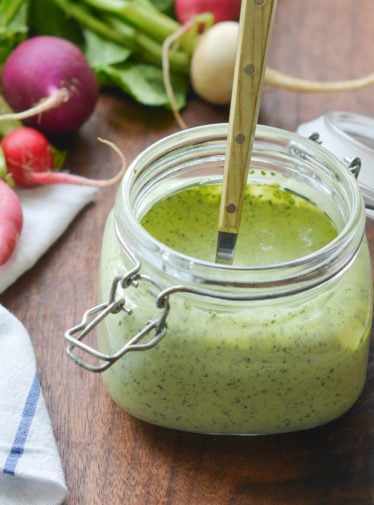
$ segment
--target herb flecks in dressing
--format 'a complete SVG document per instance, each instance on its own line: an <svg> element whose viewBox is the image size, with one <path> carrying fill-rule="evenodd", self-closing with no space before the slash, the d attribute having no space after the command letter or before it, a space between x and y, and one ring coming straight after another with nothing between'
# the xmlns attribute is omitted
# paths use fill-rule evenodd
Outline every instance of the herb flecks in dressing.
<svg viewBox="0 0 374 505"><path fill-rule="evenodd" d="M335 238L337 232L330 219L312 204L299 196L282 189L277 185L249 185L246 192L240 229L236 246L234 263L240 265L257 266L282 262L305 256L321 248ZM193 188L173 194L153 207L142 220L142 224L153 237L181 253L208 261L214 261L216 249L218 218L220 199L220 186L210 185Z"/></svg>

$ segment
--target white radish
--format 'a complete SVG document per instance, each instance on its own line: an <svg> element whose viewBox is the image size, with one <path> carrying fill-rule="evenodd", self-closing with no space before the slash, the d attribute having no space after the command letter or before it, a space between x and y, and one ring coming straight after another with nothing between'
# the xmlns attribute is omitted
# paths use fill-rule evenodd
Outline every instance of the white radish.
<svg viewBox="0 0 374 505"><path fill-rule="evenodd" d="M219 105L225 105L230 102L235 62L239 24L234 21L224 21L214 25L202 34L192 56L190 72L192 88L198 96L208 102Z"/></svg>
<svg viewBox="0 0 374 505"><path fill-rule="evenodd" d="M230 104L239 25L236 21L225 21L214 25L201 35L191 59L190 75L192 88L199 97L215 105L226 105ZM374 84L374 73L356 79L332 81L318 81L296 78L268 67L265 74L265 84L299 92L309 93L336 92L360 89Z"/></svg>

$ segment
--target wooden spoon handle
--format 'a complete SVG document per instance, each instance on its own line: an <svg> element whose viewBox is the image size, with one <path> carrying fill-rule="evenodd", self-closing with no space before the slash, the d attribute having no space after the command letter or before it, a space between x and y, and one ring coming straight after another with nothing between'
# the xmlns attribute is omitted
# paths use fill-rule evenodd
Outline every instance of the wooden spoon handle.
<svg viewBox="0 0 374 505"><path fill-rule="evenodd" d="M270 38L276 4L276 0L248 0L242 2L240 17L238 48L234 76L232 97L230 111L229 126L220 212L219 223L219 231L238 234L239 229L244 195L253 143L258 117Z"/></svg>

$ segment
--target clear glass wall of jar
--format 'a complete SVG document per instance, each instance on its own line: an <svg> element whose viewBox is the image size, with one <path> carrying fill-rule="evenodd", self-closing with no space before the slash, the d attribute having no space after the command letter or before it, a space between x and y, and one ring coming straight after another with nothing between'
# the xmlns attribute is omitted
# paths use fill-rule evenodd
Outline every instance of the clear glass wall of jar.
<svg viewBox="0 0 374 505"><path fill-rule="evenodd" d="M264 434L307 429L331 421L346 412L359 397L366 379L370 330L372 318L372 279L369 254L365 236L365 208L356 181L344 164L314 142L285 131L263 126L258 126L251 162L249 181L264 184L277 184L308 199L329 216L338 230L337 238L311 255L284 263L257 268L217 264L182 255L154 239L140 224L141 217L158 201L174 192L198 185L221 182L226 144L227 124L205 126L179 132L152 145L136 158L126 173L105 230L100 270L100 294L102 301L124 297L118 313L107 314L97 331L100 356L111 356L103 372L104 383L113 399L133 416L154 424L186 431L222 434ZM149 321L153 321L149 332L144 331Z"/></svg>

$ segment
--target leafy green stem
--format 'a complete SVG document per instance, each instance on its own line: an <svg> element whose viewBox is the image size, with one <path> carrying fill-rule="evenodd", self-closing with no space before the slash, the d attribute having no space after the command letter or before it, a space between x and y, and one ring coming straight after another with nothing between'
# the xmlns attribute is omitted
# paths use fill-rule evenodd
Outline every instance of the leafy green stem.
<svg viewBox="0 0 374 505"><path fill-rule="evenodd" d="M121 33L114 31L104 22L98 18L91 15L87 9L78 4L70 2L70 0L53 0L67 16L75 19L82 25L94 31L103 37L120 44L124 44L131 49L134 49L134 44L135 32L132 28L122 30Z"/></svg>
<svg viewBox="0 0 374 505"><path fill-rule="evenodd" d="M28 2L25 2L25 0L11 0L13 1L4 2L3 5L0 18L0 25L3 26L8 26L11 22L19 10L25 3L26 7Z"/></svg>
<svg viewBox="0 0 374 505"><path fill-rule="evenodd" d="M94 31L101 36L107 39L127 47L146 60L160 66L162 61L162 45L142 31L121 20L121 21L111 16L107 16L106 18L93 15L88 8L83 7L81 4L74 3L69 0L52 0L68 15L75 19L82 25ZM189 57L186 52L179 51L170 52L170 65L173 70L188 73L189 69Z"/></svg>
<svg viewBox="0 0 374 505"><path fill-rule="evenodd" d="M160 67L162 64L162 45L158 42L151 38L140 30L136 30L135 32L133 44L131 48L133 51L145 61L152 63ZM172 70L173 70L185 73L189 73L190 59L185 51L175 51L170 54L170 63ZM106 21L113 31L120 33L129 29L128 25L114 16L108 15L103 17L105 17Z"/></svg>
<svg viewBox="0 0 374 505"><path fill-rule="evenodd" d="M117 16L125 22L138 28L143 32L162 43L169 36L180 28L180 24L175 20L168 16L153 8L151 9L137 2L125 1L118 2L117 0L82 0L87 4L94 8Z"/></svg>

